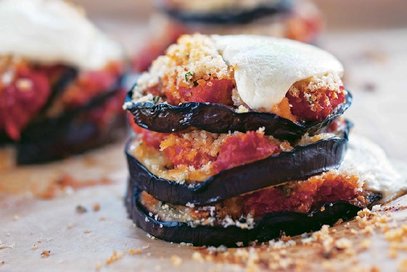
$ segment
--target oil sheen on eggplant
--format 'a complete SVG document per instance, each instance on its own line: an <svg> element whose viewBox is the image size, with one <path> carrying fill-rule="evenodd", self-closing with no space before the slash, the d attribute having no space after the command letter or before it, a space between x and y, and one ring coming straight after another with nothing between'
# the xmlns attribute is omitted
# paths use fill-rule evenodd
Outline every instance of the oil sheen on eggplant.
<svg viewBox="0 0 407 272"><path fill-rule="evenodd" d="M168 15L174 19L185 23L208 24L246 24L267 16L272 16L278 14L282 14L290 12L292 10L293 2L292 0L282 0L278 1L272 1L268 4L264 3L248 10L230 9L207 13L199 12L190 12L165 6L165 4L161 4L161 9Z"/></svg>
<svg viewBox="0 0 407 272"><path fill-rule="evenodd" d="M138 201L139 191L133 187L130 182L125 200L125 203L129 216L137 226L157 238L171 242L180 243L190 243L196 246L218 246L223 245L231 247L235 247L238 245L246 245L252 242L262 242L277 238L283 233L291 236L318 230L324 225L332 225L340 219L345 220L349 220L353 218L361 208L345 202L324 203L319 207L310 212L305 214L294 212L288 212L270 213L256 220L254 228L250 229L244 229L234 226L223 227L201 226L192 227L185 223L178 222L174 221L168 222L161 221L153 215L149 213L143 205ZM381 196L372 193L369 200L372 206Z"/></svg>
<svg viewBox="0 0 407 272"><path fill-rule="evenodd" d="M338 107L333 113L324 120L320 122L309 122L295 123L272 113L254 112L238 113L233 108L220 104L192 102L184 103L176 106L165 103L154 104L153 102L131 102L131 91L126 99L126 108L134 115L134 120L140 127L157 132L167 133L183 131L189 128L195 128L214 133L226 133L229 131L237 131L244 132L258 129L260 127L265 127L265 134L274 136L275 138L285 140L296 140L306 133L313 135L322 128L328 125L336 118L344 113L349 108L352 103L352 95L348 90L345 102Z"/></svg>
<svg viewBox="0 0 407 272"><path fill-rule="evenodd" d="M129 152L129 147L131 140L126 146L126 154L131 182L140 190L145 191L161 201L184 205L188 203L196 205L205 205L213 203L235 196L270 186L277 185L292 180L302 180L329 170L335 169L339 167L343 160L347 149L349 131L351 124L348 122L340 136L322 140L305 146L298 146L289 152L285 152L257 161L222 171L202 182L190 181L191 182L180 183L162 178L154 174L149 170Z"/></svg>

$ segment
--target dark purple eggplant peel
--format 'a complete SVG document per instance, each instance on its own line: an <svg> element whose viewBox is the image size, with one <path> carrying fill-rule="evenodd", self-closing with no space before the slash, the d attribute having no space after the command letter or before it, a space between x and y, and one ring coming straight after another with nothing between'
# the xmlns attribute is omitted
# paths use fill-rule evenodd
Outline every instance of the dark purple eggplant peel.
<svg viewBox="0 0 407 272"><path fill-rule="evenodd" d="M346 202L322 203L319 207L315 207L311 212L305 214L294 212L285 212L271 213L255 220L254 228L250 229L242 229L235 226L223 227L200 226L192 227L185 223L178 222L174 221L168 222L161 221L153 215L150 214L147 210L139 201L139 192L130 185L125 200L126 206L129 216L137 226L157 238L171 242L180 243L190 243L196 246L218 246L223 245L233 247L244 245L254 242L263 242L280 237L284 233L291 236L313 231L319 230L322 225L332 225L341 219L346 221L352 219L362 208ZM371 205L381 198L379 194L371 193L369 196L369 201Z"/></svg>
<svg viewBox="0 0 407 272"><path fill-rule="evenodd" d="M296 140L306 133L312 135L318 132L322 128L328 125L335 119L343 114L350 106L352 102L352 95L348 90L345 102L335 109L335 111L323 121L295 123L272 113L256 112L237 113L234 108L222 104L191 102L181 104L176 106L165 103L141 102L131 102L131 91L126 100L126 107L131 112L134 117L134 121L141 127L150 130L164 133L179 132L193 127L199 129L214 133L226 133L229 131L238 131L243 132L256 130L260 127L264 127L266 135L271 135L278 139L287 140L291 141Z"/></svg>
<svg viewBox="0 0 407 272"><path fill-rule="evenodd" d="M219 24L226 25L230 24L234 25L239 24L246 24L267 16L279 15L288 13L292 10L293 4L293 0L281 0L279 1L270 1L270 3L264 3L249 10L230 9L206 13L190 12L168 7L164 4L161 4L161 9L169 16L178 21L190 24Z"/></svg>
<svg viewBox="0 0 407 272"><path fill-rule="evenodd" d="M263 188L278 185L290 181L303 180L326 171L338 168L343 160L347 147L349 129L350 125L346 125L342 135L323 140L304 146L298 146L289 152L283 152L255 162L225 170L201 182L193 181L182 183L161 178L151 172L129 152L129 147L131 140L126 146L126 153L131 183L141 191L145 191L161 201L183 205L190 203L197 205L205 205L210 204L245 193L257 190Z"/></svg>

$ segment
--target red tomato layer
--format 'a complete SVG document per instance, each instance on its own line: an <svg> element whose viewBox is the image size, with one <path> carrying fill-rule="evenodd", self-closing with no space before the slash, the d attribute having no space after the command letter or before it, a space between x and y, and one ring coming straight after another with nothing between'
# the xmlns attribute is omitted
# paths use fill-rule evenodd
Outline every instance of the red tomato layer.
<svg viewBox="0 0 407 272"><path fill-rule="evenodd" d="M314 92L309 92L303 89L300 93L296 96L289 92L288 92L286 96L288 99L291 106L291 112L301 120L308 121L321 121L328 117L339 105L345 102L345 98L346 94L342 86L340 92L326 89L319 90Z"/></svg>
<svg viewBox="0 0 407 272"><path fill-rule="evenodd" d="M0 83L0 131L4 131L12 140L18 140L20 136L20 132L41 109L45 104L50 94L50 86L47 74L46 72L39 69L35 69L23 63L16 66L12 76L11 82L7 83Z"/></svg>
<svg viewBox="0 0 407 272"><path fill-rule="evenodd" d="M176 105L180 103L189 102L201 102L218 103L228 105L233 105L232 96L232 91L235 86L233 80L227 79L214 79L209 81L202 80L198 80L193 88L187 87L181 87L176 90L164 90L168 103Z"/></svg>
<svg viewBox="0 0 407 272"><path fill-rule="evenodd" d="M279 145L262 134L257 133L253 131L251 131L244 134L242 133L228 137L220 148L219 155L213 165L217 173L225 169L229 169L234 167L259 160L281 152Z"/></svg>
<svg viewBox="0 0 407 272"><path fill-rule="evenodd" d="M346 92L343 86L338 90L321 89L314 91L308 90L306 82L299 82L296 87L301 91L296 94L289 92L285 95L288 100L285 104L276 105L287 109L280 108L275 113L283 117L294 121L298 120L307 121L321 121L328 117L339 105L345 102ZM213 79L208 81L202 80L195 81L196 86L192 87L183 86L168 90L159 90L159 86L151 87L145 91L158 97L162 91L169 104L176 105L187 102L199 102L218 103L231 106L233 105L232 96L232 92L235 87L235 82L231 79Z"/></svg>
<svg viewBox="0 0 407 272"><path fill-rule="evenodd" d="M130 125L136 134L138 134L142 141L144 143L148 146L158 149L160 148L160 144L168 134L163 133L159 133L145 129L144 129L137 125L133 119L133 117L129 112L128 116L128 120L129 118Z"/></svg>
<svg viewBox="0 0 407 272"><path fill-rule="evenodd" d="M265 214L274 212L291 211L303 213L307 213L315 206L324 203L343 201L348 202L356 199L363 194L359 189L357 176L345 176L332 173L327 173L321 177L317 176L311 178L305 182L298 182L293 185L278 187L273 187L256 192L243 197L239 200L245 203L243 208L245 213L250 213L256 216L261 216Z"/></svg>
<svg viewBox="0 0 407 272"><path fill-rule="evenodd" d="M228 135L221 142L216 142L216 138L208 137L204 139L191 138L186 138L178 134L167 134L154 132L141 128L131 121L132 126L135 132L140 136L143 143L156 149L161 148L164 156L170 161L175 168L181 166L193 167L198 169L211 162L212 166L213 174L219 173L221 171L262 159L281 152L281 150L278 143L264 135L253 131Z"/></svg>
<svg viewBox="0 0 407 272"><path fill-rule="evenodd" d="M194 219L205 219L214 215L216 218L221 220L226 217L230 217L237 220L243 216L251 215L256 218L272 213L287 212L308 213L326 203L334 203L339 201L352 204L361 207L365 207L370 203L368 199L368 192L361 190L358 184L358 177L339 174L334 172L328 172L321 175L312 177L307 180L295 182L280 186L267 188L260 190L256 192L231 198L218 203L214 205L215 210L204 207L188 208L189 215ZM159 201L144 191L141 195L142 202L149 210L154 211L153 207L158 205Z"/></svg>
<svg viewBox="0 0 407 272"><path fill-rule="evenodd" d="M303 42L312 43L321 31L323 26L321 17L317 15L311 17L309 16L305 17L304 15L298 14L289 18L286 23L286 31L285 36L290 39L297 40Z"/></svg>

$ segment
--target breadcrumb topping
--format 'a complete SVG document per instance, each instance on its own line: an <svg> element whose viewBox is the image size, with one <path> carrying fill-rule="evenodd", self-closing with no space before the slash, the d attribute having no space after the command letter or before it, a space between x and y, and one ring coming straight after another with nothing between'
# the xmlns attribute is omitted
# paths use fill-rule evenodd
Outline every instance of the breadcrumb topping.
<svg viewBox="0 0 407 272"><path fill-rule="evenodd" d="M232 69L226 63L217 49L214 42L210 37L204 35L197 34L193 35L185 35L180 37L176 44L171 45L167 50L166 55L159 57L152 65L148 72L144 73L139 79L135 88L135 92L136 99L140 97L140 93L159 84L165 90L174 90L181 86L186 87L193 87L198 80L225 79L232 78Z"/></svg>

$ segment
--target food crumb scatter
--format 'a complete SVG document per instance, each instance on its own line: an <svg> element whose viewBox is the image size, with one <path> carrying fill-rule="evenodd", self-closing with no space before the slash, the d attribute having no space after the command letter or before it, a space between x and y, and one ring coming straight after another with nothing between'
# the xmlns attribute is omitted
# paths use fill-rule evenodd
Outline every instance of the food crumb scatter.
<svg viewBox="0 0 407 272"><path fill-rule="evenodd" d="M106 259L105 263L106 265L110 265L116 262L121 259L124 255L122 252L118 251L113 251L112 255Z"/></svg>
<svg viewBox="0 0 407 272"><path fill-rule="evenodd" d="M204 261L204 259L201 253L196 251L195 251L192 256L192 259L197 261L202 262Z"/></svg>
<svg viewBox="0 0 407 272"><path fill-rule="evenodd" d="M181 265L183 260L179 256L175 255L174 255L172 256L171 257L171 261L174 266L179 266Z"/></svg>
<svg viewBox="0 0 407 272"><path fill-rule="evenodd" d="M407 259L403 259L400 263L398 267L398 271L401 272L406 272L407 270Z"/></svg>
<svg viewBox="0 0 407 272"><path fill-rule="evenodd" d="M38 249L39 245L43 242L40 240L36 241L32 246L31 249L34 250Z"/></svg>
<svg viewBox="0 0 407 272"><path fill-rule="evenodd" d="M359 212L355 220L338 225L334 228L324 225L320 230L310 234L306 234L296 237L282 236L282 238L246 248L227 249L211 247L196 249L191 256L193 260L201 262L207 261L209 262L235 264L245 268L245 271L257 271L266 269L281 271L311 271L315 269L315 262L309 262L310 257L318 261L326 271L335 271L352 267L353 271L381 271L377 266L366 267L359 263L358 255L371 247L372 241L377 235L381 236L389 243L390 257L397 258L400 251L407 252L407 224L399 222L389 216L386 208L377 207L372 211L365 209ZM403 259L399 264L398 271L407 271L407 259Z"/></svg>
<svg viewBox="0 0 407 272"><path fill-rule="evenodd" d="M149 239L153 240L157 239L155 237L147 233L146 235Z"/></svg>
<svg viewBox="0 0 407 272"><path fill-rule="evenodd" d="M87 211L86 207L85 207L81 205L77 205L76 208L76 212L79 214L83 214L87 212Z"/></svg>
<svg viewBox="0 0 407 272"><path fill-rule="evenodd" d="M96 212L100 211L101 207L102 206L98 203L94 203L92 207L93 211Z"/></svg>
<svg viewBox="0 0 407 272"><path fill-rule="evenodd" d="M1 241L0 242L0 250L9 248L10 249L14 248L14 244L6 244Z"/></svg>
<svg viewBox="0 0 407 272"><path fill-rule="evenodd" d="M129 248L126 252L118 251L113 251L112 255L107 258L104 262L100 262L96 264L96 269L97 271L101 269L102 269L103 266L108 266L116 262L126 256L138 256L143 254L145 250L149 248L149 245L146 245L140 248ZM146 255L149 256L152 254L148 252Z"/></svg>
<svg viewBox="0 0 407 272"><path fill-rule="evenodd" d="M139 248L131 248L128 250L128 254L132 256L139 255L141 255L143 252L143 250Z"/></svg>
<svg viewBox="0 0 407 272"><path fill-rule="evenodd" d="M43 258L47 258L51 255L51 251L49 250L45 250L41 252L41 257Z"/></svg>
<svg viewBox="0 0 407 272"><path fill-rule="evenodd" d="M48 200L52 199L62 194L69 194L80 189L101 185L108 185L112 184L112 180L108 178L104 177L99 179L79 180L69 175L60 173L62 174L50 184L49 183L48 187L40 192L36 192L35 194L38 198Z"/></svg>

